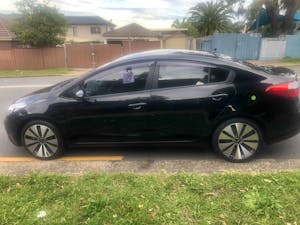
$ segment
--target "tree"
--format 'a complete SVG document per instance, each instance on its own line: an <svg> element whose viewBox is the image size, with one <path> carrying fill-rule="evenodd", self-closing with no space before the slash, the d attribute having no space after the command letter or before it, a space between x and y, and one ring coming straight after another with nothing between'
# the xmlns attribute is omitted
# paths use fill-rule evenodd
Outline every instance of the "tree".
<svg viewBox="0 0 300 225"><path fill-rule="evenodd" d="M245 0L225 0L225 3L226 7L232 10L232 13L236 20L240 20L240 19L244 20L244 17L247 11L247 9L245 7ZM239 23L243 21L237 21Z"/></svg>
<svg viewBox="0 0 300 225"><path fill-rule="evenodd" d="M300 6L300 1L298 0L283 0L282 3L282 9L283 7L286 11L285 18L282 25L282 32L286 34L287 33L291 32L293 28L294 22L294 16L297 10Z"/></svg>
<svg viewBox="0 0 300 225"><path fill-rule="evenodd" d="M282 34L292 33L294 25L294 16L296 11L300 6L300 0L254 0L250 6L250 8L247 14L247 18L249 22L248 25L252 25L257 18L258 18L262 8L265 8L270 21L270 24L264 26L259 30L266 32L264 33L272 36L276 36ZM283 22L280 16L280 11L284 13L284 17Z"/></svg>
<svg viewBox="0 0 300 225"><path fill-rule="evenodd" d="M187 28L189 26L189 22L188 22L187 18L183 18L181 21L178 19L177 19L174 21L173 22L172 27L177 28Z"/></svg>
<svg viewBox="0 0 300 225"><path fill-rule="evenodd" d="M279 18L278 20L279 14L279 1L277 0L264 0L264 2L267 12L268 15L270 20L270 29L272 34L276 36L279 34Z"/></svg>
<svg viewBox="0 0 300 225"><path fill-rule="evenodd" d="M231 18L233 17L233 12L231 7L227 4L222 1L215 2L211 0L210 2L200 3L190 9L190 14L191 14L190 18L189 18L191 22L197 29L202 36L206 36L211 35L216 32L226 32L230 31Z"/></svg>
<svg viewBox="0 0 300 225"><path fill-rule="evenodd" d="M230 26L230 32L236 33L240 33L243 32L244 28L245 28L245 25L244 21L239 21L232 23Z"/></svg>
<svg viewBox="0 0 300 225"><path fill-rule="evenodd" d="M48 6L48 3L40 3L36 0L21 0L16 3L16 5L20 14L16 19L12 29L16 36L16 39L20 41L25 45L29 45L32 47L51 47L55 46L64 42L64 37L66 33L67 27L65 19L63 15L59 12L57 8Z"/></svg>
<svg viewBox="0 0 300 225"><path fill-rule="evenodd" d="M249 27L255 22L259 15L260 14L263 3L263 0L254 0L250 5L248 11L247 9L246 16L247 24Z"/></svg>
<svg viewBox="0 0 300 225"><path fill-rule="evenodd" d="M198 31L191 23L192 22L189 22L187 18L183 18L181 21L178 19L177 19L174 21L173 22L172 27L177 28L187 28L188 30L188 35L194 37L199 37L200 35Z"/></svg>

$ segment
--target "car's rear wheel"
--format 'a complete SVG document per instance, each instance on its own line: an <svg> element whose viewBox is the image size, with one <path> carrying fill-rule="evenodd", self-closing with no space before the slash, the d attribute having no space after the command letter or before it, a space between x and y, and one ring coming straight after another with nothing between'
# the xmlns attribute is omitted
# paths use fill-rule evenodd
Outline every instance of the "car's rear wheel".
<svg viewBox="0 0 300 225"><path fill-rule="evenodd" d="M212 140L213 147L215 151L219 153L227 160L233 162L242 162L251 159L259 150L261 146L263 141L260 128L254 123L247 119L237 118L226 121L218 126L213 135Z"/></svg>
<svg viewBox="0 0 300 225"><path fill-rule="evenodd" d="M22 135L22 142L25 149L31 154L35 157L39 159L46 160L57 158L59 156L63 153L63 145L61 136L57 128L51 124L47 122L43 121L33 121L27 124L26 124L23 130Z"/></svg>

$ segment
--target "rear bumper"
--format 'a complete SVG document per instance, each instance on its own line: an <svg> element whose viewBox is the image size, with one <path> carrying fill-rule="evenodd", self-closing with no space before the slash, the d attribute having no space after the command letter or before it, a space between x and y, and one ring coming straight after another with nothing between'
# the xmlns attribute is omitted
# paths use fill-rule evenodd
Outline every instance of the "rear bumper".
<svg viewBox="0 0 300 225"><path fill-rule="evenodd" d="M298 134L300 131L300 111L298 114L290 115L286 115L282 117L279 117L275 120L270 123L267 129L267 135L265 135L265 142L269 144L281 141L294 136Z"/></svg>
<svg viewBox="0 0 300 225"><path fill-rule="evenodd" d="M266 140L266 143L271 144L282 141L286 139L290 138L297 135L300 131L300 128L295 128L294 130L290 130L284 134L281 134L277 136L273 137L270 138Z"/></svg>

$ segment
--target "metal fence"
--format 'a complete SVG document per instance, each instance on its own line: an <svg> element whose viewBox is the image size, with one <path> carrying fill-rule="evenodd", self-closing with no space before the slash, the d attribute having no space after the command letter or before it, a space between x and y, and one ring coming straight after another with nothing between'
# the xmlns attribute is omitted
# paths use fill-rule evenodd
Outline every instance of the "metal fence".
<svg viewBox="0 0 300 225"><path fill-rule="evenodd" d="M260 54L259 59L262 60L266 60L279 59L285 57L285 53L286 45L287 42L285 36L281 36L277 38L263 38L261 44Z"/></svg>
<svg viewBox="0 0 300 225"><path fill-rule="evenodd" d="M212 51L226 55L227 55L235 59L242 59L240 60L249 59L257 59L259 56L259 51L261 42L261 38L260 34L246 34L224 33L220 33L212 35L210 39L203 40L201 46L201 50L208 51Z"/></svg>
<svg viewBox="0 0 300 225"><path fill-rule="evenodd" d="M286 41L285 56L288 57L296 58L300 58L300 35L287 35L286 37Z"/></svg>
<svg viewBox="0 0 300 225"><path fill-rule="evenodd" d="M198 49L206 51L212 51L223 54L227 55L235 59L244 60L258 59L265 60L279 59L285 57L300 57L300 35L292 35L280 36L276 38L262 38L260 34L233 34L222 33L218 34L214 34L213 36L206 37L201 39Z"/></svg>

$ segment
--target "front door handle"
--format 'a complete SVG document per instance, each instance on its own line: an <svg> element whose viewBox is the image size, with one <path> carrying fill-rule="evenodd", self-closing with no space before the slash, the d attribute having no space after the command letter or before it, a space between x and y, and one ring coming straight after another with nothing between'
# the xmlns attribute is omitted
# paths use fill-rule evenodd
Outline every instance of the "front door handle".
<svg viewBox="0 0 300 225"><path fill-rule="evenodd" d="M208 96L213 100L216 101L220 101L224 98L228 97L228 94L226 93L222 93L220 94L216 94Z"/></svg>
<svg viewBox="0 0 300 225"><path fill-rule="evenodd" d="M141 102L137 103L129 104L128 107L135 110L139 110L143 108L142 107L146 106L147 104L148 103Z"/></svg>

